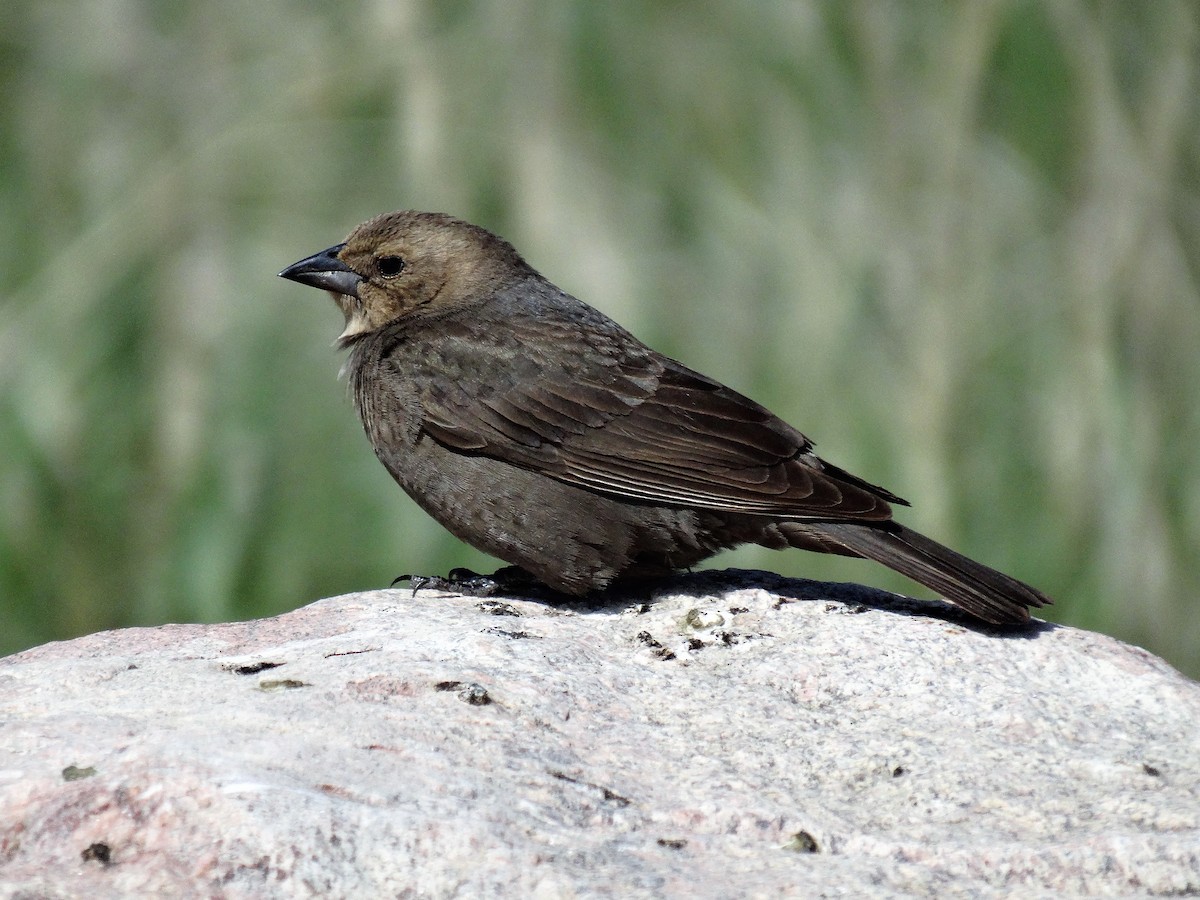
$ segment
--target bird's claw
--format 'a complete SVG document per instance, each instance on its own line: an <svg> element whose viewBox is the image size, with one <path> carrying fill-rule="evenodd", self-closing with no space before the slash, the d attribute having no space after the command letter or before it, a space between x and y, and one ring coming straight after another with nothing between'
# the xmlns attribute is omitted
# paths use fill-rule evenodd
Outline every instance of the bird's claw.
<svg viewBox="0 0 1200 900"><path fill-rule="evenodd" d="M475 597L490 597L501 591L503 580L477 573L467 568L457 567L449 571L446 576L433 576L406 574L399 576L391 582L391 587L395 587L398 583L406 581L410 583L413 597L420 590L425 588ZM502 569L497 574L506 571Z"/></svg>

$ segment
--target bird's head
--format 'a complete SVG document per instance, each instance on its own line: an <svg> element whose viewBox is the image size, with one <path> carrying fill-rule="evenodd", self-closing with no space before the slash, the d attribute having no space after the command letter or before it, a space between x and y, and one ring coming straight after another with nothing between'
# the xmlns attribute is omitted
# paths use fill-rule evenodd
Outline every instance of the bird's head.
<svg viewBox="0 0 1200 900"><path fill-rule="evenodd" d="M532 272L511 245L484 229L444 214L403 211L381 215L360 225L341 243L296 263L279 273L281 277L328 291L345 315L346 325L338 340L345 344L407 317L443 314L455 308L481 302L512 281Z"/></svg>

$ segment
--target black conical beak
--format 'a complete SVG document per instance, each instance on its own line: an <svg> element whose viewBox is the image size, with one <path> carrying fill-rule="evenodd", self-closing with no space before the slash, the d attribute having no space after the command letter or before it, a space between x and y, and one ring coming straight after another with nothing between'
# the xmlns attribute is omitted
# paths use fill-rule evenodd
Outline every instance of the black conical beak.
<svg viewBox="0 0 1200 900"><path fill-rule="evenodd" d="M342 262L337 255L346 244L339 244L293 264L279 273L279 277L317 288L357 297L361 277Z"/></svg>

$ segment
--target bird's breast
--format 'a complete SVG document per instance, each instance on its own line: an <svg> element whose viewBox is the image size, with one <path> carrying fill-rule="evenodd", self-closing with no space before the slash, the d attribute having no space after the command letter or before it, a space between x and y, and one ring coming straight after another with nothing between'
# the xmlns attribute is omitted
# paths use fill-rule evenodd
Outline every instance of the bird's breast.
<svg viewBox="0 0 1200 900"><path fill-rule="evenodd" d="M365 343L355 347L348 362L348 373L356 408L365 432L377 455L391 468L388 459L402 454L416 444L420 428L420 404L411 384L406 383L399 371Z"/></svg>

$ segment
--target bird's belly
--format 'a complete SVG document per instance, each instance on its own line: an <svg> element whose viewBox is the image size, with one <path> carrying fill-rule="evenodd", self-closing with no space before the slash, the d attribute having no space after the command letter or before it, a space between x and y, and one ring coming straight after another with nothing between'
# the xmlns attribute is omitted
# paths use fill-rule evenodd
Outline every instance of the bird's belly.
<svg viewBox="0 0 1200 900"><path fill-rule="evenodd" d="M405 491L431 516L458 538L482 551L523 568L556 589L576 594L603 587L616 577L627 572L663 571L688 566L728 544L714 537L696 511L629 503L578 488L488 457L453 452L424 435L398 460L379 456Z"/></svg>

